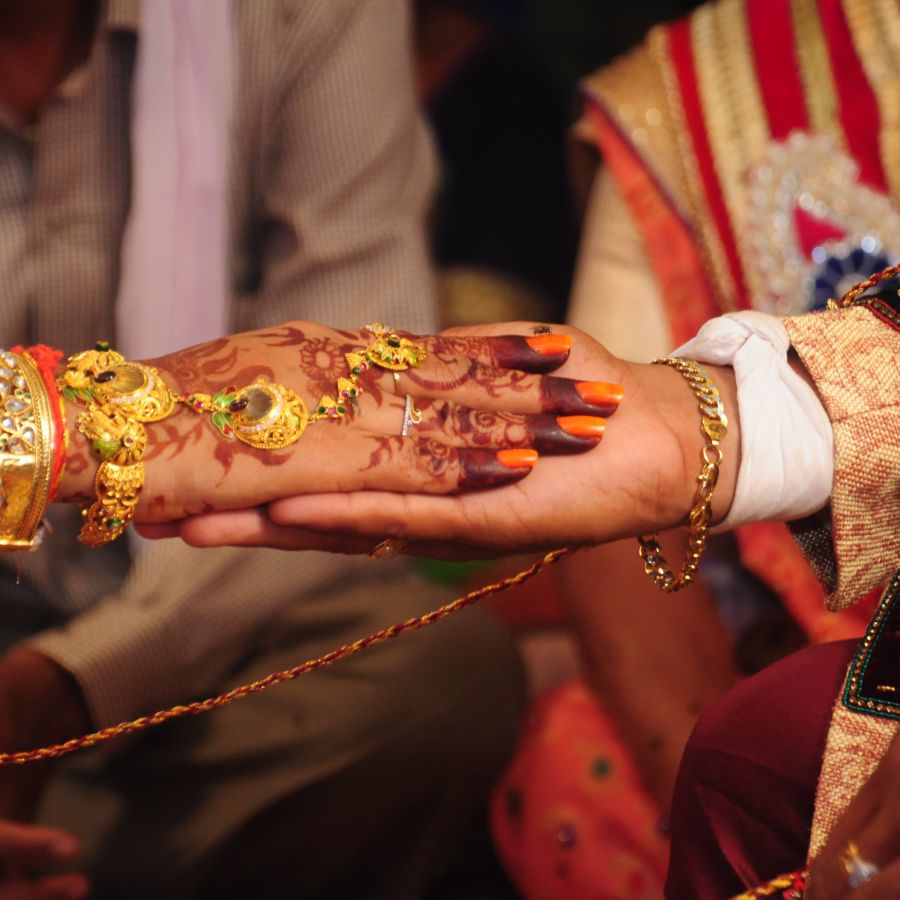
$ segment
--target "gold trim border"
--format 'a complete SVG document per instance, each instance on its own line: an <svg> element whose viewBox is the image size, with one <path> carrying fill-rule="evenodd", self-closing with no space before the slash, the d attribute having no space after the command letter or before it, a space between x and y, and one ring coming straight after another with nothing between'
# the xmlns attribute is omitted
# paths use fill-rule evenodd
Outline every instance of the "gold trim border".
<svg viewBox="0 0 900 900"><path fill-rule="evenodd" d="M869 697L865 697L860 694L862 680L885 623L894 606L900 599L900 569L894 575L869 626L849 669L842 701L844 706L852 711L875 716L900 720L900 702L888 703Z"/></svg>

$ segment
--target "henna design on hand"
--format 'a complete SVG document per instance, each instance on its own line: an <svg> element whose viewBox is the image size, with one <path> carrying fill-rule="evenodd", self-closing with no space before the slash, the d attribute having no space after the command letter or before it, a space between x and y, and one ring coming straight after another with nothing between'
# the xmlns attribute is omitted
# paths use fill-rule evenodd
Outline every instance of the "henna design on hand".
<svg viewBox="0 0 900 900"><path fill-rule="evenodd" d="M353 348L337 344L322 337L303 342L299 348L299 368L308 379L308 390L317 396L309 401L314 403L318 396L334 394L338 379L348 375L348 366L344 357Z"/></svg>
<svg viewBox="0 0 900 900"><path fill-rule="evenodd" d="M71 475L79 475L89 468L91 463L89 458L86 453L80 451L70 452L67 456L65 463L66 472Z"/></svg>
<svg viewBox="0 0 900 900"><path fill-rule="evenodd" d="M585 452L598 444L602 437L602 420L598 418L600 429L599 433L574 433L563 427L562 417L550 414L528 416L528 424L531 435L531 439L527 445L534 448L543 455L565 455Z"/></svg>
<svg viewBox="0 0 900 900"><path fill-rule="evenodd" d="M411 440L396 436L377 436L372 438L376 447L370 454L369 462L361 471L365 471L382 466L393 465L408 466L427 475L427 483L436 483L446 480L448 471L452 463L456 462L458 453L455 449L432 438L419 438Z"/></svg>
<svg viewBox="0 0 900 900"><path fill-rule="evenodd" d="M458 486L459 491L479 490L491 487L497 487L514 483L527 476L531 470L527 467L512 467L504 465L498 457L497 453L491 450L473 449L458 450L461 471Z"/></svg>
<svg viewBox="0 0 900 900"><path fill-rule="evenodd" d="M597 445L603 436L603 418L595 417L569 419L551 414L527 415L480 410L459 406L443 401L430 405L423 427L449 435L464 437L477 446L500 448L533 448L543 455L553 455L581 453Z"/></svg>
<svg viewBox="0 0 900 900"><path fill-rule="evenodd" d="M435 404L430 411L431 417L425 421L424 425L449 435L454 434L467 438L477 445L498 447L510 447L529 446L530 435L525 415L481 410L463 406L454 406L444 400Z"/></svg>
<svg viewBox="0 0 900 900"><path fill-rule="evenodd" d="M268 338L273 339L266 343L267 346L278 347L292 346L304 343L307 339L305 333L294 325L286 324L271 331L264 332L259 334L259 338Z"/></svg>
<svg viewBox="0 0 900 900"><path fill-rule="evenodd" d="M177 411L170 419L155 423L147 431L148 441L143 458L145 462L166 457L173 459L178 456L191 444L196 444L201 440L203 432L203 422L200 418L193 422L181 411ZM182 423L180 429L172 420Z"/></svg>
<svg viewBox="0 0 900 900"><path fill-rule="evenodd" d="M372 438L376 445L363 471L387 465L406 465L426 475L426 484L448 483L453 470L460 474L454 492L480 489L508 484L521 480L530 472L529 467L513 467L505 465L499 459L496 451L477 448L454 448L433 438L419 438L412 440L393 436Z"/></svg>
<svg viewBox="0 0 900 900"><path fill-rule="evenodd" d="M467 357L489 360L494 367L519 370L532 373L545 373L555 370L565 362L569 355L569 350L541 353L532 348L527 341L532 338L516 335L507 335L494 337L468 337L438 336L424 341L426 348L442 361L449 362Z"/></svg>
<svg viewBox="0 0 900 900"><path fill-rule="evenodd" d="M541 407L543 412L547 413L592 415L606 417L612 415L618 407L618 400L611 397L607 398L600 398L594 403L589 402L579 393L577 385L584 383L571 379L555 376L546 376L541 381Z"/></svg>
<svg viewBox="0 0 900 900"><path fill-rule="evenodd" d="M458 389L468 384L480 387L488 398L499 398L504 392L523 393L530 389L528 382L532 377L528 372L480 366L471 360L468 368L462 374L452 375L453 370L450 366L441 378L441 371L435 372L430 369L409 369L403 373L413 383L431 393L444 393Z"/></svg>

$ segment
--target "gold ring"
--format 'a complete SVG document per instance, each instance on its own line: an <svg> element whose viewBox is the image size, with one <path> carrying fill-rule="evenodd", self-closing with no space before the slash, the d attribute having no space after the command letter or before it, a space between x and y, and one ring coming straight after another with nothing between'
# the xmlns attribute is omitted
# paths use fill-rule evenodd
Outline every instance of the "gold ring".
<svg viewBox="0 0 900 900"><path fill-rule="evenodd" d="M839 858L844 869L849 887L853 890L860 888L864 883L870 880L878 874L880 870L878 865L867 860L860 855L857 843L851 839L842 851Z"/></svg>
<svg viewBox="0 0 900 900"><path fill-rule="evenodd" d="M397 558L406 552L408 545L408 541L401 539L388 538L379 542L368 554L370 558L384 560Z"/></svg>
<svg viewBox="0 0 900 900"><path fill-rule="evenodd" d="M361 353L346 355L352 371L356 364L357 358L361 357L377 367L397 372L418 366L426 357L426 350L409 339L403 337L392 329L380 323L372 323L364 327L374 338Z"/></svg>

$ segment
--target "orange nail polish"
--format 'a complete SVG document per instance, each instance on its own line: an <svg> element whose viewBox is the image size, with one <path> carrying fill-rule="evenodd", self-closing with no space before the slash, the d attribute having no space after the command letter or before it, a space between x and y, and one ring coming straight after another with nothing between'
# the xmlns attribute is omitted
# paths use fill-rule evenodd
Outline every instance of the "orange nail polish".
<svg viewBox="0 0 900 900"><path fill-rule="evenodd" d="M614 383L598 382L580 382L575 385L577 393L584 402L594 405L619 404L625 394L622 386Z"/></svg>
<svg viewBox="0 0 900 900"><path fill-rule="evenodd" d="M527 345L534 351L542 355L562 355L568 353L572 346L573 341L568 335L550 333L537 335L526 339Z"/></svg>
<svg viewBox="0 0 900 900"><path fill-rule="evenodd" d="M605 430L606 421L603 417L581 416L558 416L556 422L563 431L572 436L598 439L602 437Z"/></svg>
<svg viewBox="0 0 900 900"><path fill-rule="evenodd" d="M539 456L538 452L532 449L510 449L498 451L496 455L498 461L503 465L509 468L531 468L535 466L538 460Z"/></svg>

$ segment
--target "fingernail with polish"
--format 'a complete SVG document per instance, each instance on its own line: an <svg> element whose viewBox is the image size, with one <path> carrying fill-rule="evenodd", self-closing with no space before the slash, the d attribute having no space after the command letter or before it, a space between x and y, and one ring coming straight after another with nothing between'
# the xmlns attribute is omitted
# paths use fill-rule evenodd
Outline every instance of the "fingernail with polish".
<svg viewBox="0 0 900 900"><path fill-rule="evenodd" d="M568 354L572 346L573 341L568 335L550 333L548 334L540 334L526 339L527 345L535 352L545 356L558 356Z"/></svg>
<svg viewBox="0 0 900 900"><path fill-rule="evenodd" d="M614 383L598 382L580 382L575 385L576 391L583 401L594 406L602 406L619 405L624 395L624 390L622 386Z"/></svg>
<svg viewBox="0 0 900 900"><path fill-rule="evenodd" d="M602 438L606 425L606 421L603 417L577 416L559 416L556 420L560 428L567 434L574 437L598 440Z"/></svg>
<svg viewBox="0 0 900 900"><path fill-rule="evenodd" d="M477 449L464 449L459 451L460 455L461 471L459 483L459 491L474 490L503 485L515 482L526 476L536 464L539 455L537 451L532 449L514 449L497 451Z"/></svg>
<svg viewBox="0 0 900 900"><path fill-rule="evenodd" d="M505 467L514 469L521 468L533 468L537 463L539 456L538 451L531 449L510 449L506 450L501 450L496 453L497 460Z"/></svg>

